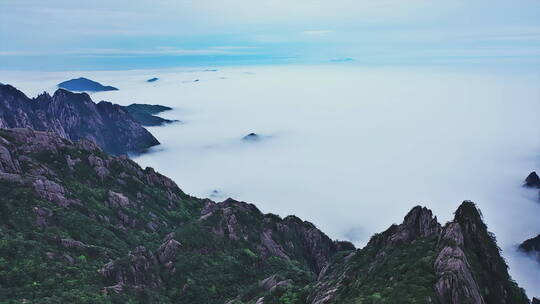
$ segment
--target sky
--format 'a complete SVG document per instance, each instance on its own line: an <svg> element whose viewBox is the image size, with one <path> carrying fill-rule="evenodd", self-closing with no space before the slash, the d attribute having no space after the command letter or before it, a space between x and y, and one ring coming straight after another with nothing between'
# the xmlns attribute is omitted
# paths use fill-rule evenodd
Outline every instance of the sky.
<svg viewBox="0 0 540 304"><path fill-rule="evenodd" d="M456 1L426 0L393 1L323 0L297 0L293 1L273 0L254 1L240 0L165 0L139 1L117 0L113 1L25 0L0 0L0 64L0 69L33 69L37 70L158 68L171 66L276 63L301 63L351 61L379 65L480 63L509 62L527 65L540 63L540 0L507 1L499 0Z"/></svg>

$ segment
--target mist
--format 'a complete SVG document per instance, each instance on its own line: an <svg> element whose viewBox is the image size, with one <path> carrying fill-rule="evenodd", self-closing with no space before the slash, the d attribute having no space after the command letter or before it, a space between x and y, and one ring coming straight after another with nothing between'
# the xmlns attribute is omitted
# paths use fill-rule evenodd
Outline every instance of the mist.
<svg viewBox="0 0 540 304"><path fill-rule="evenodd" d="M463 200L471 200L477 203L490 230L495 233L514 279L530 292L537 292L540 285L540 268L534 260L517 252L516 247L519 243L540 233L538 192L522 188L523 180L531 170L540 169L540 149L538 115L540 111L540 74L532 69L510 70L491 68L368 68L350 64L228 67L212 71L204 69L184 69L76 72L5 72L6 80L31 96L45 90L52 92L56 83L74 77L84 76L121 90L91 94L94 101L106 100L125 105L136 102L172 106L174 110L163 113L162 117L181 120L181 123L148 128L162 144L133 159L143 166L150 166L170 177L187 193L220 201L228 197L253 203L263 211L284 216L294 214L315 224L332 238L347 239L362 247L374 233L383 231L393 223L400 223L407 212L415 205L424 205L433 210L442 224L452 219L454 211ZM243 137L252 132L261 135L260 141L242 141ZM151 77L160 77L156 83L145 83Z"/></svg>

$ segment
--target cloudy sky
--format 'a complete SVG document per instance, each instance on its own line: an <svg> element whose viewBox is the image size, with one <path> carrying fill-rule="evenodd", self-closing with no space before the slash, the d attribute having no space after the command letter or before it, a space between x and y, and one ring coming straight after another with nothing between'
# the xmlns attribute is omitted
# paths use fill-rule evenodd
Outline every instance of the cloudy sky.
<svg viewBox="0 0 540 304"><path fill-rule="evenodd" d="M103 68L110 66L121 68L198 64L276 62L305 62L341 60L349 57L366 64L475 62L506 61L530 63L539 61L540 47L540 0L509 1L505 0L392 0L297 0L293 1L275 0L155 0L149 1L113 0L76 1L68 0L0 0L0 68L16 69L41 68Z"/></svg>

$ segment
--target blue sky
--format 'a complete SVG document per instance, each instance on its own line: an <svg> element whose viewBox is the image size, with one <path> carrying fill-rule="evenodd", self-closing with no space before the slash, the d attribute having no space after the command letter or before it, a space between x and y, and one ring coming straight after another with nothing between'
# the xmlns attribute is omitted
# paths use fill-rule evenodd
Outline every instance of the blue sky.
<svg viewBox="0 0 540 304"><path fill-rule="evenodd" d="M412 64L497 63L538 64L540 60L540 0L503 1L499 0L392 0L297 0L293 1L275 0L156 0L150 1L108 0L81 1L65 0L0 0L0 69L92 69L162 67L182 65L210 65L285 62L325 62L343 58L354 58L357 62L367 64Z"/></svg>

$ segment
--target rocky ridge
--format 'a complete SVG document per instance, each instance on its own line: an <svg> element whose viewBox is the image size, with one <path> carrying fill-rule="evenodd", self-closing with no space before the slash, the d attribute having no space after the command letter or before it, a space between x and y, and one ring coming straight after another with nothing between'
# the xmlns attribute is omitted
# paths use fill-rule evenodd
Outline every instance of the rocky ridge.
<svg viewBox="0 0 540 304"><path fill-rule="evenodd" d="M0 85L0 128L29 128L37 130L54 132L65 139L74 140L87 139L96 143L106 151L115 154L120 154L128 152L140 152L159 143L156 139L133 118L122 106L103 101L96 104L92 101L89 95L85 93L73 93L59 88L52 96L44 93L33 99L28 98L25 94L9 85Z"/></svg>
<svg viewBox="0 0 540 304"><path fill-rule="evenodd" d="M338 254L333 260L320 274L316 285L308 300L314 304L337 303L376 303L376 299L383 298L403 303L412 303L419 300L426 303L529 303L526 295L509 276L506 264L500 254L494 238L488 231L475 204L466 200L457 210L454 220L442 227L432 215L430 210L418 206L412 209L401 224L392 226L384 232L373 237L366 247L349 254ZM396 260L409 262L405 264L396 263Z"/></svg>
<svg viewBox="0 0 540 304"><path fill-rule="evenodd" d="M166 111L172 110L172 108L160 105L137 104L135 103L123 108L139 123L144 126L158 126L169 123L177 122L177 120L173 120L165 119L155 115L160 113Z"/></svg>

